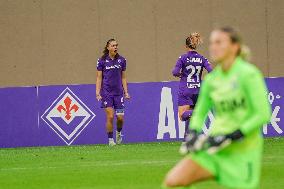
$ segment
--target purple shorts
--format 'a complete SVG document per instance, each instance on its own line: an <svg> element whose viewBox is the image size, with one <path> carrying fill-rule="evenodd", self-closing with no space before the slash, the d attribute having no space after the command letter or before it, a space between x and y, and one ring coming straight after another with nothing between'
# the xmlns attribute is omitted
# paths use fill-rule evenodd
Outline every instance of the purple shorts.
<svg viewBox="0 0 284 189"><path fill-rule="evenodd" d="M199 94L190 94L185 96L183 93L179 93L178 96L178 106L190 105L193 108L195 105L197 101L198 95Z"/></svg>
<svg viewBox="0 0 284 189"><path fill-rule="evenodd" d="M116 112L116 115L123 115L124 113L124 99L123 95L119 95L117 96L102 96L101 104L101 108L105 108L110 107L114 108Z"/></svg>

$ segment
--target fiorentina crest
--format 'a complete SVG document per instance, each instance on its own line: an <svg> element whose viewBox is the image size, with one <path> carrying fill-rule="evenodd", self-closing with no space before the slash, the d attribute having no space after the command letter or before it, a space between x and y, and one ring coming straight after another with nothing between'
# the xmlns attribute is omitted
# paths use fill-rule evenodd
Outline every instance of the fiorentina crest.
<svg viewBox="0 0 284 189"><path fill-rule="evenodd" d="M80 134L84 129L91 121L95 116L95 115L76 95L67 87L59 96L50 106L44 113L41 117L54 132L68 145L72 144L72 143Z"/></svg>

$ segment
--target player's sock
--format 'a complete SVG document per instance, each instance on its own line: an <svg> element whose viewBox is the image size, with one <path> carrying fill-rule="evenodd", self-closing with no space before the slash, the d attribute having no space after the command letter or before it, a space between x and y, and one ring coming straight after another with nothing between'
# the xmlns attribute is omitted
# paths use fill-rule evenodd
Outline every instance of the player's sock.
<svg viewBox="0 0 284 189"><path fill-rule="evenodd" d="M122 132L122 127L118 127L117 125L116 138L116 142L117 144L121 144L122 142L122 137L121 130Z"/></svg>
<svg viewBox="0 0 284 189"><path fill-rule="evenodd" d="M117 132L121 132L122 131L122 127L117 127Z"/></svg>
<svg viewBox="0 0 284 189"><path fill-rule="evenodd" d="M113 132L107 132L108 138L111 139L112 138L113 140Z"/></svg>
<svg viewBox="0 0 284 189"><path fill-rule="evenodd" d="M192 113L193 111L192 110L188 110L184 112L181 116L182 121L188 121L186 120L190 119L191 115L192 117Z"/></svg>
<svg viewBox="0 0 284 189"><path fill-rule="evenodd" d="M189 132L189 125L190 123L188 119L186 122L185 120L185 126L184 139L185 139Z"/></svg>
<svg viewBox="0 0 284 189"><path fill-rule="evenodd" d="M121 144L122 142L122 136L121 132L116 131L116 142L117 144Z"/></svg>
<svg viewBox="0 0 284 189"><path fill-rule="evenodd" d="M122 120L118 119L117 120L117 125L116 138L116 142L117 144L121 144L122 142L122 136L121 132L123 127L123 118Z"/></svg>

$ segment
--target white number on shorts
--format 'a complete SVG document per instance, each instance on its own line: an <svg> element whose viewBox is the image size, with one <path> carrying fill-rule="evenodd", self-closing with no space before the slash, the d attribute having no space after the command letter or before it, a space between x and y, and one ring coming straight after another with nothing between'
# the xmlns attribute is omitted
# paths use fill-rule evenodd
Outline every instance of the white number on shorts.
<svg viewBox="0 0 284 189"><path fill-rule="evenodd" d="M201 71L201 66L196 66L190 65L185 68L190 71L190 72L187 78L187 82L195 82L195 81L194 78L192 78L194 74L197 78L197 81L196 82L200 82L199 79Z"/></svg>

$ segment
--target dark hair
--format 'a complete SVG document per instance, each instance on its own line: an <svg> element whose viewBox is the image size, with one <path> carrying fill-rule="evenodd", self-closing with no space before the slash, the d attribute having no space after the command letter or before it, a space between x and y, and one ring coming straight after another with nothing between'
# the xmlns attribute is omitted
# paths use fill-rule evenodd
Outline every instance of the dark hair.
<svg viewBox="0 0 284 189"><path fill-rule="evenodd" d="M190 33L190 34L186 39L186 46L191 49L195 50L199 44L200 45L202 42L201 35L199 33L195 32L194 33Z"/></svg>
<svg viewBox="0 0 284 189"><path fill-rule="evenodd" d="M245 60L249 60L250 58L250 49L245 45L243 43L241 36L238 32L238 31L231 27L223 27L218 29L219 30L228 34L232 43L234 44L238 44L239 46L239 48L237 52L237 56L239 56Z"/></svg>
<svg viewBox="0 0 284 189"><path fill-rule="evenodd" d="M110 43L114 41L117 41L113 38L112 38L107 41L103 51L103 55L102 55L101 59L106 59L107 55L108 57L109 51L108 49L107 49ZM115 57L116 58L120 55L117 53Z"/></svg>

